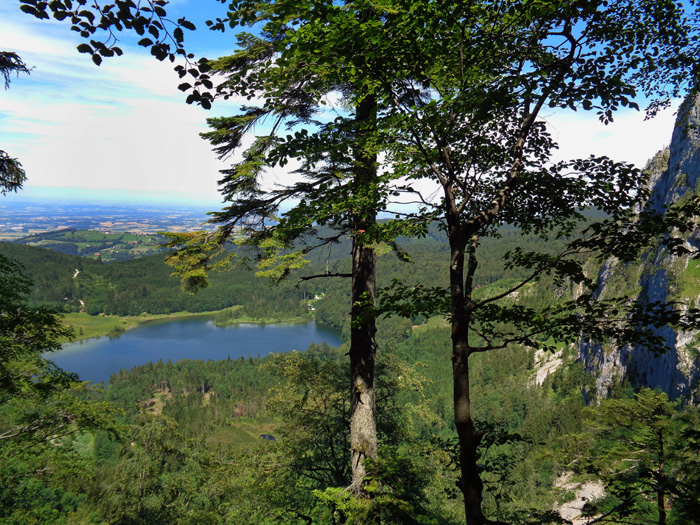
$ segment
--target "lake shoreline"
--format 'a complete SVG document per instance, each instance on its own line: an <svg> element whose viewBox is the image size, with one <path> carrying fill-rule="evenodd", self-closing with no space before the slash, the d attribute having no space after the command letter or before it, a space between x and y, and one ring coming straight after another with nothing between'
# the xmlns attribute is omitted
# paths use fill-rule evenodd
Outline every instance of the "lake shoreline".
<svg viewBox="0 0 700 525"><path fill-rule="evenodd" d="M138 316L116 316L100 314L94 316L86 313L69 313L62 316L63 324L73 330L74 338L61 340L61 343L77 342L104 337L116 336L147 323L155 321L208 317L214 319L218 314L230 308L221 310L198 312L178 312L167 314L142 314ZM256 324L260 325L289 323L300 324L314 320L312 318L296 317L284 319L274 318L254 319L242 316L234 319L227 319L225 323L214 321L215 326L219 327L232 326L243 324Z"/></svg>
<svg viewBox="0 0 700 525"><path fill-rule="evenodd" d="M266 324L241 323L235 326L221 327L214 326L210 315L176 316L171 314L170 318L151 319L142 323L137 329L126 331L113 337L103 337L63 344L62 349L44 356L63 370L76 373L82 380L108 384L111 374L149 363L190 360L214 361L265 356L271 353L282 353L294 350L304 351L313 343L318 344L327 343L333 346L342 345L343 341L340 333L311 320L307 323L288 323Z"/></svg>

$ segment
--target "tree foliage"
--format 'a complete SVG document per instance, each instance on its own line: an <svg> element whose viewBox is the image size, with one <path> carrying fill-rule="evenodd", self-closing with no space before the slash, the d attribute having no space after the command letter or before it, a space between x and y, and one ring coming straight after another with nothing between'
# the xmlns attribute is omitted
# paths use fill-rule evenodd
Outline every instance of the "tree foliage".
<svg viewBox="0 0 700 525"><path fill-rule="evenodd" d="M218 20L214 29L249 25L262 32L260 36L239 32L237 52L207 65L225 78L217 87L216 97L242 96L261 100L259 105L243 106L239 115L208 120L214 131L204 134L222 159L241 149L243 160L222 171L221 190L230 206L213 215L212 222L219 225L217 242L223 243L235 235L239 242L255 247L262 256L261 269L267 275L282 278L307 264L302 257L315 249L330 248L346 234L353 241L350 273L306 275L305 279L334 276L352 277L350 304L351 447L353 471L352 490L361 492L364 484L363 458L376 458L377 451L374 373L376 321L373 313L376 284L376 244L387 239L390 243L402 231L398 222L378 223L376 217L390 196L382 176L378 173L376 136L378 104L372 80L357 71L389 67L379 56L356 52L364 43L367 32L380 28L385 12L368 3L317 6L320 18L300 16L295 2L239 2L231 3L228 24ZM286 165L291 161L299 163L298 180L272 187L264 176L272 168ZM348 108L330 123L322 114L329 97L341 92L343 105ZM266 119L273 120L270 133L256 137L249 147L242 148L243 136ZM185 279L201 279L201 273L186 266L179 269ZM319 225L330 229L328 236L317 236ZM280 214L280 207L292 202L292 209ZM320 40L320 23L328 34Z"/></svg>
<svg viewBox="0 0 700 525"><path fill-rule="evenodd" d="M0 461L2 473L0 516L9 522L26 522L59 521L78 506L74 492L84 491L92 476L92 464L78 454L73 446L75 437L86 431L99 429L116 434L119 430L115 422L115 409L111 404L94 401L95 391L88 383L81 383L74 374L64 372L44 357L45 353L60 349L58 339L70 334L54 310L46 307L29 307L25 302L31 282L22 274L18 263L0 255Z"/></svg>
<svg viewBox="0 0 700 525"><path fill-rule="evenodd" d="M5 89L8 89L10 85L10 80L13 73L18 76L21 73L29 74L30 70L20 57L15 52L2 51L0 54L0 74L4 78Z"/></svg>
<svg viewBox="0 0 700 525"><path fill-rule="evenodd" d="M0 150L0 194L4 195L8 192L15 192L22 187L23 182L26 180L26 174L20 163L17 159L10 156L7 152ZM7 51L0 51L0 75L4 78L5 89L9 88L12 74L16 74L18 77L20 73L29 74L30 70L20 57L16 53Z"/></svg>
<svg viewBox="0 0 700 525"><path fill-rule="evenodd" d="M422 197L421 217L439 217L449 237L449 290L428 289L394 286L383 308L391 312L401 301L410 309L422 296L436 314L448 303L452 326L455 419L460 440L462 477L467 523L488 523L480 509L482 499L476 452L483 434L474 427L470 405L469 356L519 343L538 349L547 337L566 344L585 334L594 339L611 338L618 342L641 338L650 345L659 341L642 329L651 325L695 323L695 314L686 315L674 305L638 306L623 297L600 302L592 279L588 278L579 255L610 246L625 232L643 233L640 243L614 245L630 249L630 258L640 253L631 248L652 243L651 224L635 214L646 200L645 181L634 168L599 157L552 164L550 160L554 144L540 115L544 107L596 110L601 121L609 123L618 107L637 107L634 98L638 93L668 98L689 83L678 61L689 60L691 26L685 13L674 3L651 5L634 2L612 9L606 2L508 3L503 1L447 5L395 3L413 15L398 22L395 37L382 40L379 52L414 69L402 78L380 77L386 110L386 135L392 138L386 156L394 172L411 180L433 179L442 191L438 203ZM582 237L557 254L526 253L517 248L508 254L508 265L529 267L530 277L497 294L484 297L475 291L480 241L505 222L546 237L570 236L583 219L579 210L591 207L607 212L611 218L584 231ZM546 274L554 274L556 284L567 282L583 285L585 291L570 301L555 302L542 310L529 309L505 299ZM654 79L673 78L666 92ZM672 212L663 226L672 224Z"/></svg>
<svg viewBox="0 0 700 525"><path fill-rule="evenodd" d="M413 2L322 4L312 2L301 12L297 3L241 1L231 5L228 26L260 24L262 36L239 35L239 53L211 65L227 76L216 95L258 97L262 104L242 108L240 116L211 120L215 130L205 135L223 157L241 147L244 135L270 114L277 116L271 133L256 138L238 163L225 172L221 184L232 205L213 217L224 239L238 229L270 255L311 233L317 223L341 227L363 242L391 241L396 233L425 233L425 221L439 219L447 233L450 250L449 289L394 285L379 311L419 315L448 312L452 323L455 417L460 438L463 492L468 523L485 523L476 453L482 434L473 427L469 391L469 356L517 343L537 348L549 337L565 344L585 334L592 339L637 340L650 345L659 341L642 328L652 325L695 324L695 314L684 315L673 305L636 306L623 297L600 302L592 279L586 275L580 256L597 250L602 258L624 246L631 258L653 242L654 224L673 225L673 212L662 221L635 214L646 198L645 181L633 167L600 157L551 164L554 143L540 114L546 107L593 111L607 125L620 107L638 108L637 96L651 96L650 114L694 82L692 15L673 2L650 3L631 1L612 7L606 2L491 2L417 3ZM528 253L515 248L508 256L508 265L528 267L530 276L496 295L478 298L474 288L480 241L505 222L546 237L568 237L578 229L585 207L609 213L611 218L588 228L581 239L557 254ZM503 300L551 273L556 284L569 282L584 286L584 293L537 311ZM359 229L344 217L388 207L389 199L404 192L415 194L421 212ZM358 144L357 117L341 111L331 123L315 117L325 96L334 91L341 93L351 108L371 99L375 117ZM358 146L372 156L383 155L388 170L357 187L352 169ZM260 178L265 170L286 164L298 158L305 180L270 190ZM423 179L433 180L441 192L436 202L409 185ZM300 204L278 216L278 207L289 198ZM302 251L338 240L332 236L307 245ZM619 239L637 233L636 242L621 245ZM285 138L278 133L285 122L290 132ZM223 30L228 23L220 20L213 28Z"/></svg>
<svg viewBox="0 0 700 525"><path fill-rule="evenodd" d="M277 266L267 271L281 278L304 265L301 257L314 248L333 246L345 233L353 239L352 277L363 283L351 293L351 335L363 347L350 350L373 389L374 315L397 311L411 317L448 313L451 324L454 419L460 447L461 488L468 525L486 523L477 453L484 434L475 427L471 406L469 358L515 344L536 348L568 343L580 336L617 343L638 342L651 346L659 342L646 328L670 325L689 327L697 325L697 312L662 303L640 306L623 297L602 300L582 256L633 258L671 227L693 227L685 218L697 216L697 200L678 206L662 217L650 212L637 213L646 200L645 181L634 168L599 156L552 164L553 140L541 115L547 107L592 111L607 125L619 108L638 108L637 97L651 96L650 115L697 81L695 15L674 2L538 1L493 1L418 3L412 1L331 3L241 0L231 4L227 19L210 24L215 29L255 26L259 34L239 34L236 54L201 64L194 86L184 82L180 87L207 108L214 97L242 96L257 100L235 116L211 119L212 131L206 135L222 157L243 149L242 160L223 172L222 191L231 204L212 218L220 227L217 245L239 234ZM374 247L380 242L392 244L398 234L424 235L431 220L439 220L449 239L448 284L431 288L395 283L378 311L374 309ZM516 248L507 254L507 266L527 268L527 276L487 296L476 291L481 242L505 223L548 239L583 234L557 253L535 253ZM574 285L577 293L538 310L509 300L533 283L550 278L555 286ZM412 193L421 211L379 224L374 218L395 196ZM296 162L299 180L274 188L264 177L266 172ZM208 262L195 251L185 262L185 274L204 282L197 267ZM437 201L411 187L420 180L433 180L441 195ZM607 219L586 227L581 208L595 208L609 214ZM243 147L245 134L272 118L272 129ZM343 102L332 121L321 110L338 93ZM212 69L225 77L214 93L201 95L199 88L213 89L207 70ZM663 243L670 251L683 249L680 237L668 236ZM25 2L32 14L41 17L46 3ZM319 225L333 228L331 236L313 238ZM353 443L353 450L372 458L370 449ZM121 11L131 16L132 2L124 2ZM283 203L294 201L293 209L281 212ZM377 170L380 157L388 169Z"/></svg>
<svg viewBox="0 0 700 525"><path fill-rule="evenodd" d="M697 434L698 424L696 409L691 408L680 413L678 404L670 401L664 393L643 388L632 397L605 400L600 405L587 408L587 422L584 433L571 437L577 441L578 452L569 456L577 472L592 474L605 485L605 496L585 504L584 513L592 523L618 523L622 520L631 523L654 523L663 524L697 523L697 516L691 509L697 508L697 497L694 490L689 491L688 481L696 479L697 473L691 458L698 455L698 442L690 436Z"/></svg>

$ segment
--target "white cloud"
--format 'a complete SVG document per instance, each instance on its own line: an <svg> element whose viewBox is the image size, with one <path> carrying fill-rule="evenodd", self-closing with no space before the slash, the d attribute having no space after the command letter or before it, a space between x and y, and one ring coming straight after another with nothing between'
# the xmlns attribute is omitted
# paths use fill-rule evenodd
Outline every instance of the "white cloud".
<svg viewBox="0 0 700 525"><path fill-rule="evenodd" d="M653 119L645 120L643 111L625 110L616 115L614 122L606 126L600 122L592 112L558 112L546 117L551 132L560 147L556 155L556 160L565 160L586 157L592 154L605 155L616 161L623 161L635 164L638 168L643 168L648 160L658 151L670 143L676 116L677 102L673 107L660 113Z"/></svg>
<svg viewBox="0 0 700 525"><path fill-rule="evenodd" d="M21 160L29 176L29 185L74 186L101 189L127 189L151 191L178 191L218 199L216 184L222 165L198 134L207 129L205 121L209 113L197 107L184 104L185 95L176 88L179 80L170 63L160 63L141 49L125 49L124 56L107 60L98 69L88 58L75 50L76 40L67 27L8 12L4 7L0 13L11 15L0 26L0 49L16 51L33 69L31 75L12 80L11 89L0 95L0 140L3 148Z"/></svg>

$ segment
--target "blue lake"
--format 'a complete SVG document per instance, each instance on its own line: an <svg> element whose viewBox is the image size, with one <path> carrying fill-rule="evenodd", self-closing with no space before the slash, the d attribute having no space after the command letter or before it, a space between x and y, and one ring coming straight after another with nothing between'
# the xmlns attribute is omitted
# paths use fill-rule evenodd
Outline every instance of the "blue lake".
<svg viewBox="0 0 700 525"><path fill-rule="evenodd" d="M339 332L314 322L303 324L270 324L264 325L244 324L220 328L213 325L211 319L201 318L166 320L149 322L115 337L106 337L65 344L61 351L44 356L65 370L77 373L82 380L107 383L111 374L150 362L186 359L219 360L229 358L265 356L272 352L279 353L294 350L305 351L310 344L326 342L334 347L343 343Z"/></svg>

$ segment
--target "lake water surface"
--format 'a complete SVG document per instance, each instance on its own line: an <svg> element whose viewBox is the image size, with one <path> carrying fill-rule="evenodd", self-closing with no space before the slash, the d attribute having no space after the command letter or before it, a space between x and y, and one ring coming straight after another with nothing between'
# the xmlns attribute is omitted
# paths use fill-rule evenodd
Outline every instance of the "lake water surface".
<svg viewBox="0 0 700 525"><path fill-rule="evenodd" d="M269 324L265 325L243 324L220 328L213 325L211 319L199 317L173 320L164 320L149 322L112 338L105 337L65 344L61 351L45 356L64 370L77 373L82 380L107 383L111 373L141 365L149 361L190 359L213 360L253 356L265 356L272 352L280 353L295 350L304 351L312 343L326 342L335 347L342 343L339 332L312 322L305 324Z"/></svg>

